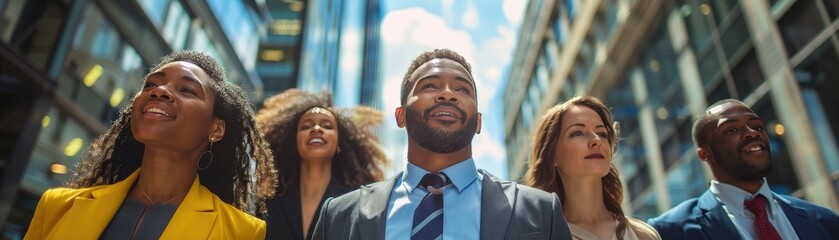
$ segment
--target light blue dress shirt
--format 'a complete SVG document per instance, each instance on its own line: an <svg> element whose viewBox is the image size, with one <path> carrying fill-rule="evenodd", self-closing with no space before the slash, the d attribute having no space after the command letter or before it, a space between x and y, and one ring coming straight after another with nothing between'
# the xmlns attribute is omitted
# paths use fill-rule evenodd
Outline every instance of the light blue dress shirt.
<svg viewBox="0 0 839 240"><path fill-rule="evenodd" d="M479 239L480 229L481 189L482 176L478 172L474 161L471 157L461 162L442 170L451 180L453 185L446 188L443 193L443 239ZM395 183L388 203L385 235L385 239L410 239L413 222L413 215L416 208L428 192L424 189L417 187L423 176L430 172L411 163L408 163L405 171L400 180Z"/></svg>

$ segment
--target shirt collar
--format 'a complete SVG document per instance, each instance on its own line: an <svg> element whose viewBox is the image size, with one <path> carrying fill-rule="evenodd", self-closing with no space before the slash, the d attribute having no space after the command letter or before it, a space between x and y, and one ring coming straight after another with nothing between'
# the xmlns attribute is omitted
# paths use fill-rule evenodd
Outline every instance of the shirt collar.
<svg viewBox="0 0 839 240"><path fill-rule="evenodd" d="M769 206L769 214L775 217L775 209L778 209L777 203L775 202L773 194L767 183L766 179L764 178L762 183L757 192L754 194L749 193L735 186L728 184L719 182L715 180L711 180L711 184L710 189L724 205L729 206L728 210L738 216L744 216L744 200L750 200L758 195L763 195L766 199Z"/></svg>
<svg viewBox="0 0 839 240"><path fill-rule="evenodd" d="M473 158L470 157L465 160L441 170L441 172L445 173L452 183L457 191L461 191L473 183L478 177L478 172ZM409 162L408 162L405 173L402 177L402 181L409 193L411 193L419 184L423 176L430 172L426 170Z"/></svg>

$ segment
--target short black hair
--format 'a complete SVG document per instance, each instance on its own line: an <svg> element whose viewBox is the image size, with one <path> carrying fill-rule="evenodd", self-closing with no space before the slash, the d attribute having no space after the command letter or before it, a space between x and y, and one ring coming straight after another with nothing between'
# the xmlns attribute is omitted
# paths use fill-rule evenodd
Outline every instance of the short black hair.
<svg viewBox="0 0 839 240"><path fill-rule="evenodd" d="M477 97L477 90L472 72L471 65L467 62L463 56L452 50L443 48L445 49L436 49L424 52L413 60L410 66L403 77L401 93L401 105L404 106L407 102L408 95L411 89L411 76L420 66L433 59L441 59L439 58L449 59L457 62L464 67L473 79L472 83L474 91Z"/></svg>
<svg viewBox="0 0 839 240"><path fill-rule="evenodd" d="M740 100L734 99L724 99L718 101L710 106L698 116L693 125L692 130L692 139L696 147L700 147L700 145L707 143L707 136L703 133L703 129L706 124L711 121L711 113L708 111L711 109L724 104L733 103L740 104L744 106L748 106Z"/></svg>

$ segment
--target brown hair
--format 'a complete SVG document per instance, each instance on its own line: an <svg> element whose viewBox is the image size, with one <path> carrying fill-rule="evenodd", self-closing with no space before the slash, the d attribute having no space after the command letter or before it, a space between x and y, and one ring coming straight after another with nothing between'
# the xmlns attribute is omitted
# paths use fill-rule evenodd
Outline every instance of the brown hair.
<svg viewBox="0 0 839 240"><path fill-rule="evenodd" d="M598 98L587 96L573 98L565 102L548 109L542 118L534 138L530 165L524 179L524 184L546 191L556 193L564 205L566 197L562 184L562 180L555 165L557 155L556 148L559 138L563 118L568 110L573 106L580 106L592 109L599 115L605 126L608 134L607 139L612 148L612 156L616 152L619 133L617 124L613 120L608 107ZM622 238L627 225L627 219L621 207L623 199L622 186L616 167L612 164L609 173L602 178L604 203L607 209L615 219L620 222L616 230L617 238Z"/></svg>

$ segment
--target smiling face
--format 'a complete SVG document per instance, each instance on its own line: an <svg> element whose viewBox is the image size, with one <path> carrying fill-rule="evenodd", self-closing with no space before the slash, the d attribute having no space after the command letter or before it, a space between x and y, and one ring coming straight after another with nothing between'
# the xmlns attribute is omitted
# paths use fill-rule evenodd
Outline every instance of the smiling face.
<svg viewBox="0 0 839 240"><path fill-rule="evenodd" d="M214 95L210 85L210 79L206 72L194 64L187 62L178 61L167 64L150 74L144 82L143 89L135 96L132 107L131 122L132 133L137 140L147 146L170 148L183 151L204 151L201 147L212 137L217 141L223 134L223 121L213 117Z"/></svg>
<svg viewBox="0 0 839 240"><path fill-rule="evenodd" d="M297 130L297 148L302 161L323 160L331 160L336 153L338 145L338 127L336 119L333 113L323 108L315 107L307 110L299 120Z"/></svg>
<svg viewBox="0 0 839 240"><path fill-rule="evenodd" d="M572 105L568 109L564 114L562 118L556 146L556 164L563 178L579 176L593 176L602 177L608 174L611 166L612 154L612 148L609 140L609 132L600 116L592 109L584 106Z"/></svg>
<svg viewBox="0 0 839 240"><path fill-rule="evenodd" d="M772 167L768 137L764 129L764 123L750 108L738 103L726 103L710 109L708 117L712 119L702 129L709 142L701 145L699 151L700 157L706 160L710 165L715 174L722 178L728 177L744 181L755 181L760 180L770 172Z"/></svg>
<svg viewBox="0 0 839 240"><path fill-rule="evenodd" d="M409 93L405 106L397 108L396 115L398 126L407 128L409 137L421 146L434 152L443 153L449 153L457 151L469 146L475 134L480 132L481 116L477 109L477 100L472 77L464 67L454 60L435 58L418 67L411 77L413 87Z"/></svg>

